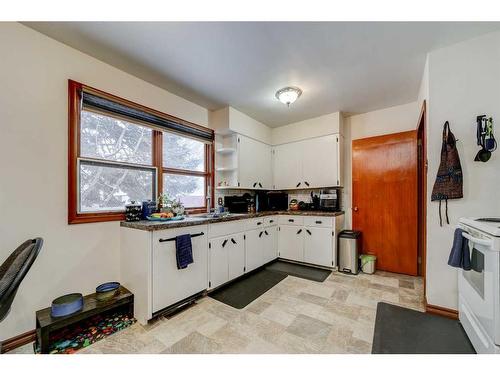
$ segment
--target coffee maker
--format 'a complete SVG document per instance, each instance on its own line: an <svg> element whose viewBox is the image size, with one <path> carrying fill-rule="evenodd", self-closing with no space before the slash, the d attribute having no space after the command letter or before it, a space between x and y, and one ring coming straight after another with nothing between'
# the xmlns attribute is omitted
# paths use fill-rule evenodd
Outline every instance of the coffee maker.
<svg viewBox="0 0 500 375"><path fill-rule="evenodd" d="M320 192L320 202L319 206L320 210L325 211L339 211L340 205L340 194L339 190L335 189L322 189Z"/></svg>

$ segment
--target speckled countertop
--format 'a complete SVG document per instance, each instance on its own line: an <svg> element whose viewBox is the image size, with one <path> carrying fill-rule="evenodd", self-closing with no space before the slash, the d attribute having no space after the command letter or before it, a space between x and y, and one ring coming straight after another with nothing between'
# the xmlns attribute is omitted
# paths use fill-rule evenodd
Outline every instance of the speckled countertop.
<svg viewBox="0 0 500 375"><path fill-rule="evenodd" d="M343 215L344 211L333 212L323 211L267 211L249 214L232 214L226 217L214 218L206 218L199 215L193 215L179 221L168 221L164 222L158 221L149 221L145 220L132 222L121 221L120 226L122 227L150 231L162 230L183 227L216 223L230 221L255 218L258 217L278 215L291 215L314 216L329 216L331 217Z"/></svg>

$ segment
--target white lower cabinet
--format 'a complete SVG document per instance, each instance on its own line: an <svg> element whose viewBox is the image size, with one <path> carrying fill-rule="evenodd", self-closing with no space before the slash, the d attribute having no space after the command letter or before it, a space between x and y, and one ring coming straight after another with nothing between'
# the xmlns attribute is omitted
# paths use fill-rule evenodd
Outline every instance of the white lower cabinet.
<svg viewBox="0 0 500 375"><path fill-rule="evenodd" d="M317 216L279 216L278 246L280 258L303 262L332 268L336 266L336 249L337 233L343 229L344 221L343 214L335 217Z"/></svg>
<svg viewBox="0 0 500 375"><path fill-rule="evenodd" d="M210 282L209 287L214 288L223 284L235 278L240 276L244 273L245 265L245 245L243 233L239 233L211 239L209 247L210 258L209 263L209 280Z"/></svg>
<svg viewBox="0 0 500 375"><path fill-rule="evenodd" d="M259 267L264 264L264 256L265 248L267 245L267 237L264 232L265 228L261 228L252 230L246 232L246 272L249 272Z"/></svg>
<svg viewBox="0 0 500 375"><path fill-rule="evenodd" d="M277 237L278 227L275 225L269 227L265 229L265 239L266 243L265 243L263 256L264 264L270 262L278 257L278 250L277 246L278 236Z"/></svg>
<svg viewBox="0 0 500 375"><path fill-rule="evenodd" d="M231 235L228 244L228 268L229 280L236 278L244 274L245 270L245 242L243 233L237 233L239 234Z"/></svg>
<svg viewBox="0 0 500 375"><path fill-rule="evenodd" d="M334 260L333 233L331 228L305 227L304 242L304 262L328 267L332 267L334 264Z"/></svg>
<svg viewBox="0 0 500 375"><path fill-rule="evenodd" d="M301 226L291 225L281 225L279 231L279 238L278 242L279 256L281 258L298 261L303 261L304 255L303 248L304 250L304 231Z"/></svg>

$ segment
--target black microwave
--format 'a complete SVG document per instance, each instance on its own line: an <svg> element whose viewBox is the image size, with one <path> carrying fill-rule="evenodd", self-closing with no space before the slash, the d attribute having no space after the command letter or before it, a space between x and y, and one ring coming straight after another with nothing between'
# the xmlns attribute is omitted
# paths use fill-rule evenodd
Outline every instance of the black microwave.
<svg viewBox="0 0 500 375"><path fill-rule="evenodd" d="M268 210L287 210L288 208L288 194L283 192L279 192L271 191L267 193L268 200L267 201Z"/></svg>

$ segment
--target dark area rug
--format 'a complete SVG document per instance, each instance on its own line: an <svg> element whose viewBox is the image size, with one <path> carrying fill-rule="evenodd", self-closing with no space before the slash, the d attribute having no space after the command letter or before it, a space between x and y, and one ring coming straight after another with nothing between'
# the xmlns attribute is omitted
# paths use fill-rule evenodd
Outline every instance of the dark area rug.
<svg viewBox="0 0 500 375"><path fill-rule="evenodd" d="M242 309L288 276L293 276L321 282L325 280L330 275L331 271L280 261L276 261L258 270L217 289L209 294L209 296L221 302L238 309Z"/></svg>
<svg viewBox="0 0 500 375"><path fill-rule="evenodd" d="M266 266L265 269L286 274L287 275L293 276L310 280L314 281L321 282L325 281L331 273L331 271L308 266L302 265L281 261L276 261Z"/></svg>
<svg viewBox="0 0 500 375"><path fill-rule="evenodd" d="M222 287L210 293L210 297L240 310L263 294L281 281L287 277L288 275L263 269L248 275Z"/></svg>
<svg viewBox="0 0 500 375"><path fill-rule="evenodd" d="M459 321L439 316L429 314L381 302L377 306L374 336L372 350L372 354L475 354L475 351Z"/></svg>

